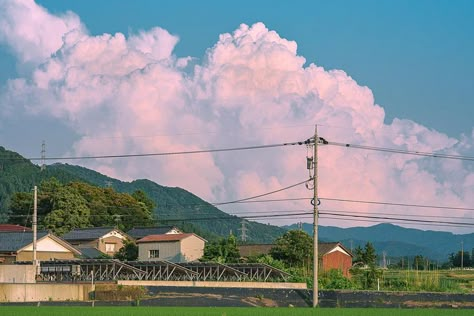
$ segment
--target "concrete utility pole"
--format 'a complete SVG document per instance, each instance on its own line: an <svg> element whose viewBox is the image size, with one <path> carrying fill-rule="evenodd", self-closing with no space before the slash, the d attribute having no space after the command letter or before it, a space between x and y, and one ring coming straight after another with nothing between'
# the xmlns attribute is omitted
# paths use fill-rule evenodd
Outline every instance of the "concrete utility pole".
<svg viewBox="0 0 474 316"><path fill-rule="evenodd" d="M313 307L316 307L318 304L318 298L319 294L318 289L318 270L319 266L318 237L318 206L319 202L318 197L318 155L317 148L319 144L328 144L328 142L323 138L318 137L317 128L316 124L315 129L314 139L309 139L305 142L308 146L308 150L312 143L314 146L314 150L312 159L308 153L307 160L307 168L309 171L310 177L313 181L313 197L312 201L313 207L313 253L314 251L313 260ZM310 186L308 181L307 188L311 190ZM313 170L313 174L311 177L311 170Z"/></svg>
<svg viewBox="0 0 474 316"><path fill-rule="evenodd" d="M33 219L32 223L33 233L33 265L35 266L35 270L36 272L37 262L37 186L34 186L34 202Z"/></svg>
<svg viewBox="0 0 474 316"><path fill-rule="evenodd" d="M318 164L318 158L317 154L318 142L317 125L315 125L314 148L313 165L314 163L313 190L313 201L314 206L313 215L314 220L313 229L313 244L314 248L313 263L313 307L316 307L318 304L319 289L318 284L318 269L319 263L318 256L319 258L318 247L318 193L317 188Z"/></svg>
<svg viewBox="0 0 474 316"><path fill-rule="evenodd" d="M461 270L463 270L463 251L464 253L463 248L463 241L461 241Z"/></svg>

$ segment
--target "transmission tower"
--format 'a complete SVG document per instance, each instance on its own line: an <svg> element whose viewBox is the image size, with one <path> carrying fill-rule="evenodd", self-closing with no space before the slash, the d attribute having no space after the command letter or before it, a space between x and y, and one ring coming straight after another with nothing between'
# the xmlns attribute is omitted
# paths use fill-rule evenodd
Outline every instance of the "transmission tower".
<svg viewBox="0 0 474 316"><path fill-rule="evenodd" d="M249 229L247 229L245 220L242 220L241 223L241 228L239 229L241 232L241 241L245 242L247 239L247 230Z"/></svg>
<svg viewBox="0 0 474 316"><path fill-rule="evenodd" d="M44 171L46 168L45 162L46 154L46 144L44 140L42 142L41 159L42 163L41 164L41 169L39 170Z"/></svg>

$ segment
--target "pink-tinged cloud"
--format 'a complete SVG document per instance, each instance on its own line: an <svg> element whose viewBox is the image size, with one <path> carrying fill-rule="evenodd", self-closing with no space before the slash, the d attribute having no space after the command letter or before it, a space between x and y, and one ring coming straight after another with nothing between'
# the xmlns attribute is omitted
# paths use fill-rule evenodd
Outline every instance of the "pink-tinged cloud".
<svg viewBox="0 0 474 316"><path fill-rule="evenodd" d="M0 40L11 47L21 63L36 61L39 65L23 78L10 80L0 101L0 108L13 104L16 110L55 117L64 121L77 133L79 139L71 148L70 155L90 155L168 152L288 142L305 140L313 135L315 122L319 124L320 136L332 141L429 152L438 151L453 154L472 153L474 135L464 135L455 139L406 119L396 119L389 124L384 124L384 109L376 104L371 89L361 86L342 70L328 70L313 64L305 67L305 58L297 55L297 44L281 37L260 22L250 26L242 24L232 33L221 34L214 47L209 48L202 62L189 71L188 63L191 57L176 57L172 52L179 38L158 27L127 36L121 33L92 36L86 33L78 17L71 13L64 16L56 16L30 1L0 3L3 15L8 16L8 24L0 24ZM322 197L470 207L474 204L473 166L461 161L438 159L321 145L319 149L319 191ZM164 185L183 187L210 201L233 200L274 190L307 179L306 161L307 149L303 146L253 151L146 158L101 160L84 162L87 166L125 180L148 178ZM330 202L326 201L321 208L370 213L386 211L409 214L454 215L446 210L433 209L425 210ZM246 210L282 211L312 209L307 200L287 203L235 205L225 210L236 213ZM44 25L59 25L51 38L38 41L45 34L35 27L36 19L23 18L18 9L27 4L31 15L40 17ZM303 186L277 194L276 198L309 197L312 193ZM324 220L322 224L355 225L350 223ZM455 215L473 219L471 213L458 211ZM20 34L28 29L29 36L20 38L8 34ZM295 222L301 219L295 218L285 222Z"/></svg>

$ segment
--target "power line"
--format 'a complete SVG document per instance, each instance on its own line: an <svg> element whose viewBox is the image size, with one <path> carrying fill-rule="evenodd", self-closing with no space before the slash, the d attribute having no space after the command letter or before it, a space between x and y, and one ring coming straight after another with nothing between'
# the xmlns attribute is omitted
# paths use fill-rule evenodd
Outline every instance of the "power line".
<svg viewBox="0 0 474 316"><path fill-rule="evenodd" d="M328 145L343 147L349 148L353 148L367 150L385 152L402 154L411 155L421 156L435 158L440 158L460 160L469 161L474 161L474 156L453 155L437 153L433 153L418 151L389 148L370 146L360 145L347 143L333 142L328 142Z"/></svg>
<svg viewBox="0 0 474 316"><path fill-rule="evenodd" d="M212 205L216 206L232 204L239 203L250 200L269 195L283 191L300 185L305 183L311 180L312 179L308 179L286 187L276 190L272 191L262 194L241 199L232 201L217 203L213 203Z"/></svg>
<svg viewBox="0 0 474 316"><path fill-rule="evenodd" d="M248 150L263 149L280 147L291 146L304 145L305 143L303 140L298 142L282 143L274 144L239 147L234 147L214 149L209 149L189 151L169 152L154 153L132 154L103 155L89 156L80 156L58 157L46 157L45 160L52 160L56 161L69 160L76 160L99 159L122 158L147 157L160 156L181 155L211 153L221 152L238 151ZM35 161L43 159L41 158L34 157L32 158L12 158L0 157L1 160L23 160L25 159Z"/></svg>
<svg viewBox="0 0 474 316"><path fill-rule="evenodd" d="M374 204L379 205L398 206L420 208L427 208L444 209L453 210L474 211L474 208L463 207L445 206L433 205L413 204L403 203L385 202L377 201L357 200L337 198L331 198L319 197L320 200L333 201L347 202L351 203ZM260 203L279 202L292 201L311 200L311 197L300 197L298 198L270 199L262 200L241 200L231 202L233 203ZM220 203L209 203L212 205L218 205L227 204L230 202L224 202Z"/></svg>

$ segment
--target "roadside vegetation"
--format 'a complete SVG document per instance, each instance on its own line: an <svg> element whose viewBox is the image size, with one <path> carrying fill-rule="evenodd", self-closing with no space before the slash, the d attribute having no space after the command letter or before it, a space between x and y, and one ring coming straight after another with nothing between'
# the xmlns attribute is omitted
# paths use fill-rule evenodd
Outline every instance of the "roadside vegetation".
<svg viewBox="0 0 474 316"><path fill-rule="evenodd" d="M472 293L474 289L474 270L456 270L456 265L460 265L460 254L453 254L448 262L442 267L432 264L425 258L418 256L412 259L410 265L405 262L399 262L384 269L377 266L377 259L376 250L370 242L363 247L357 247L354 252L353 265L350 278L345 277L338 269L319 273L319 287L323 290L337 289L356 290L405 291ZM275 241L275 245L268 254L248 258L248 262L264 263L293 275L289 282L306 282L309 289L313 287L313 276L312 272L313 252L312 237L302 230L290 230ZM235 237L231 236L207 244L205 250L204 261L213 261L221 263L229 263L238 262L240 258ZM470 263L470 256L465 253L463 257L467 268Z"/></svg>

